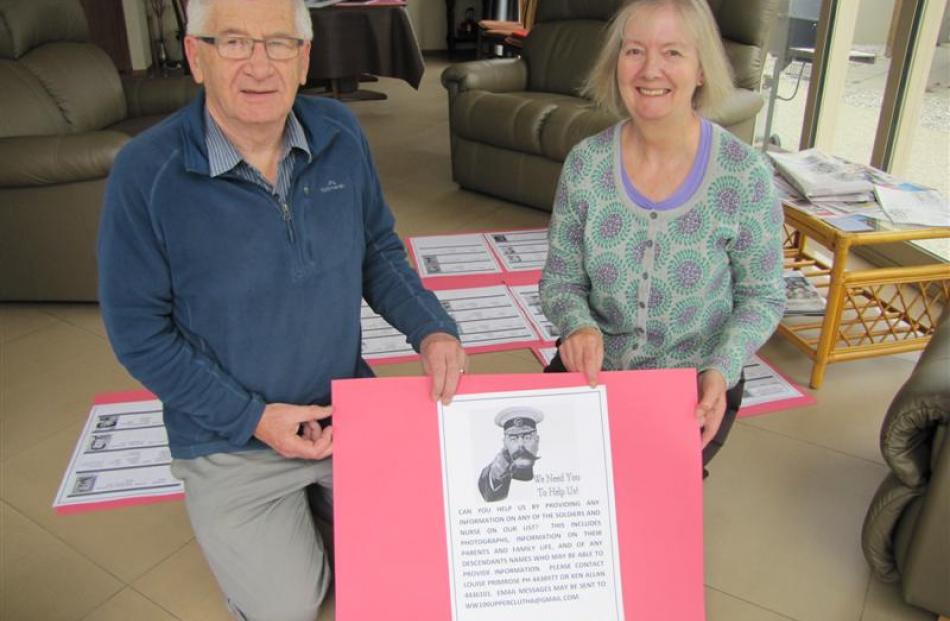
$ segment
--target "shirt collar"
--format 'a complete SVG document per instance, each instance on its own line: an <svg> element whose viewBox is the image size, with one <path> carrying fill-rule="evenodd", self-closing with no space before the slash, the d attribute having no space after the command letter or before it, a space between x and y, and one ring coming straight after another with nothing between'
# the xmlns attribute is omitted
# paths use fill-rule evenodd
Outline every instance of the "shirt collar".
<svg viewBox="0 0 950 621"><path fill-rule="evenodd" d="M242 156L226 136L205 106L204 110L205 126L205 139L208 151L209 173L210 177L216 177L230 171L243 162ZM306 153L308 163L312 157L303 127L292 109L288 115L282 138L282 146L281 161L288 156L292 149L298 149Z"/></svg>

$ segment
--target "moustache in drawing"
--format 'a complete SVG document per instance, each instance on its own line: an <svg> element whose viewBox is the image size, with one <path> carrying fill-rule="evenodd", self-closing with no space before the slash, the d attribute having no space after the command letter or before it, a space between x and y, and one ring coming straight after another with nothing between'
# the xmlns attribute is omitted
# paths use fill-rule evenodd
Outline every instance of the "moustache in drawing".
<svg viewBox="0 0 950 621"><path fill-rule="evenodd" d="M529 460L533 462L539 460L540 456L533 453L529 450L523 447L521 447L513 453L509 453L510 458L512 461L520 459L524 459Z"/></svg>

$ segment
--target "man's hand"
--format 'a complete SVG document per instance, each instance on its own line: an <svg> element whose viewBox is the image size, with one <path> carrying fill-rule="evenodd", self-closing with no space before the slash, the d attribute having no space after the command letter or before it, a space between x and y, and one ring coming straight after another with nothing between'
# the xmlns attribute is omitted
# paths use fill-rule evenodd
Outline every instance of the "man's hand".
<svg viewBox="0 0 950 621"><path fill-rule="evenodd" d="M574 331L562 341L559 350L560 355L566 369L573 372L582 372L592 388L597 385L599 372L602 368L604 352L602 335L599 329L592 327L585 327Z"/></svg>
<svg viewBox="0 0 950 621"><path fill-rule="evenodd" d="M458 339L448 333L438 332L426 336L421 343L420 350L424 371L432 380L431 398L435 401L442 401L443 405L449 405L457 389L460 377L464 372L466 364L466 355Z"/></svg>
<svg viewBox="0 0 950 621"><path fill-rule="evenodd" d="M254 433L257 438L272 448L283 457L316 460L327 458L332 454L332 427L320 428L318 421L332 415L332 406L309 406L275 403L266 405L262 416ZM303 434L299 434L303 424Z"/></svg>
<svg viewBox="0 0 950 621"><path fill-rule="evenodd" d="M719 371L711 369L701 373L698 378L699 387L699 402L696 409L696 416L702 431L702 446L704 449L715 436L722 422L726 407L726 395L727 387L725 379Z"/></svg>
<svg viewBox="0 0 950 621"><path fill-rule="evenodd" d="M490 481L495 484L511 476L511 471L512 463L506 450L502 450L494 458L489 467Z"/></svg>

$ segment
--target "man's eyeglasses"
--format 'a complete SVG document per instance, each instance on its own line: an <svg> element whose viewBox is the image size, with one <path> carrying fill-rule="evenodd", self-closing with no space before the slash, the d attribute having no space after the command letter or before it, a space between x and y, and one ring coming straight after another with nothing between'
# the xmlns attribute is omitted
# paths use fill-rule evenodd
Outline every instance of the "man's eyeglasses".
<svg viewBox="0 0 950 621"><path fill-rule="evenodd" d="M228 35L219 37L207 36L195 36L201 41L215 46L221 58L236 60L246 60L253 55L255 44L262 43L267 57L272 60L289 60L298 56L300 47L304 44L304 40L290 37L272 37L261 39L257 39L249 37Z"/></svg>

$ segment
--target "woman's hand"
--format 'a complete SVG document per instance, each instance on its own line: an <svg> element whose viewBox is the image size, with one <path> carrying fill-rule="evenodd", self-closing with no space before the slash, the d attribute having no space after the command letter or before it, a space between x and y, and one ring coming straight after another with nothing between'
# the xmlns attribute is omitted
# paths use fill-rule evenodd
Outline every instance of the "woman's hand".
<svg viewBox="0 0 950 621"><path fill-rule="evenodd" d="M719 371L710 369L701 373L698 378L699 400L696 410L696 416L702 431L702 448L706 447L715 436L719 429L723 419L726 407L726 395L727 387L725 379Z"/></svg>
<svg viewBox="0 0 950 621"><path fill-rule="evenodd" d="M599 329L592 327L585 327L574 331L563 340L559 348L561 359L568 371L577 372L582 372L592 388L597 385L599 372L602 368L604 352L602 335Z"/></svg>

